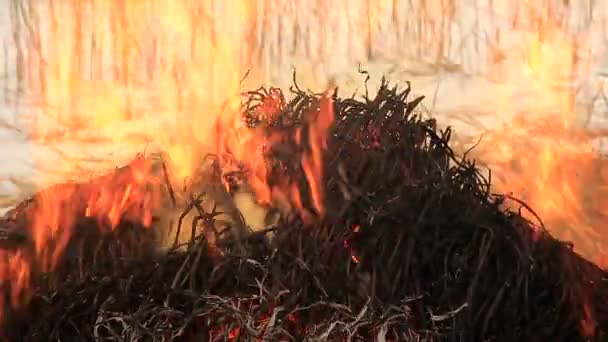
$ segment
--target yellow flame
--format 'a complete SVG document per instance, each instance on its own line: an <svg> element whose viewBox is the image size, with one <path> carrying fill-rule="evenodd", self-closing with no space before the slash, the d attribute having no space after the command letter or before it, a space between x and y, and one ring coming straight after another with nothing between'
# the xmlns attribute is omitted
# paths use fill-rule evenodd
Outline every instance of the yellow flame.
<svg viewBox="0 0 608 342"><path fill-rule="evenodd" d="M189 1L113 1L107 1L69 2L51 2L51 16L48 22L49 43L41 48L44 62L39 64L41 78L40 97L45 109L35 117L33 132L41 141L50 142L54 138L90 138L94 136L115 144L132 144L135 136L144 144L151 144L170 155L176 177L182 179L191 175L210 138L210 129L223 101L237 92L240 80L246 69L243 59L243 42L249 22L248 2L243 0L221 3ZM60 123L61 128L53 127L52 123Z"/></svg>
<svg viewBox="0 0 608 342"><path fill-rule="evenodd" d="M598 155L591 149L596 134L577 127L577 113L574 102L575 90L571 83L575 77L589 73L589 61L583 58L589 49L585 46L584 35L572 33L558 15L541 16L530 6L529 28L523 33L523 40L519 46L520 58L501 66L507 75L494 98L495 111L505 116L508 122L499 130L488 132L483 139L483 143L476 156L489 166L498 177L494 178L497 191L511 193L526 201L542 219L550 231L559 238L574 242L576 250L597 262L602 262L608 254L608 239L602 238L603 222L593 217L593 210L602 211L597 203L606 203L603 191L595 191L589 199L587 188L593 183L607 180L595 175L599 161ZM520 90L532 91L531 97L526 100ZM525 109L519 106L518 102L525 102Z"/></svg>

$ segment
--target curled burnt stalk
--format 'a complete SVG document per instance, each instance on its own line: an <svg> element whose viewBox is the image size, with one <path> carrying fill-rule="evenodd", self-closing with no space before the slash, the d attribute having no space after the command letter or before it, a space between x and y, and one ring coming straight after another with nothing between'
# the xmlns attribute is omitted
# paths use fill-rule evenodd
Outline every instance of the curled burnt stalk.
<svg viewBox="0 0 608 342"><path fill-rule="evenodd" d="M376 95L357 99L331 95L334 117L323 158L322 190L325 213L307 221L301 215L281 216L269 229L251 233L219 227L214 211L205 210L195 196L182 215L193 214L194 220L181 220L180 229L186 229L192 234L186 247L151 254L133 247L152 241L153 237L125 233L108 236L92 253L75 259L67 257L62 273L39 275L30 304L5 316L4 333L9 339L32 341L67 340L161 341L178 340L385 340L421 341L606 340L608 323L608 274L575 254L570 247L503 206L504 196L493 196L489 184L473 161L458 156L449 148L450 129L439 130L434 119L423 119L414 111L421 98L410 99L410 88L400 89L383 81ZM314 113L328 95L304 92L294 83L289 96L278 89L262 89L244 94L243 117L251 129L263 127L264 134L287 137L264 151L270 180L298 185L305 211L316 212L301 160L313 148L306 143ZM218 186L246 184L247 167L214 178Z"/></svg>

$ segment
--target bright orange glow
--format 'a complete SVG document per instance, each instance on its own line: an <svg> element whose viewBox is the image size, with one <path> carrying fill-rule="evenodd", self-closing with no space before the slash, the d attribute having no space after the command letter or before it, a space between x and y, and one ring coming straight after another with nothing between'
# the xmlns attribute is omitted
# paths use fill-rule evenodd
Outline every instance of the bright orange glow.
<svg viewBox="0 0 608 342"><path fill-rule="evenodd" d="M600 133L578 128L577 112L574 101L575 89L570 85L576 77L588 73L590 65L584 57L588 50L585 46L584 36L570 33L564 19L555 13L540 10L528 3L526 20L521 24L524 30L523 41L520 45L521 59L497 66L505 76L502 80L502 91L494 94L495 112L503 114L507 121L498 129L485 133L479 147L474 153L476 158L482 161L492 169L495 191L510 194L525 201L543 221L545 227L557 238L573 242L576 251L607 268L604 262L608 253L608 235L601 214L607 199L605 191L595 188L608 181L598 173L601 162L597 152L592 149L594 141ZM573 301L582 304L586 318L581 323L581 331L589 335L595 323L592 313L589 309L587 294L581 291ZM524 109L518 108L518 90L523 87L533 90L532 98ZM523 208L522 213L533 222L538 222L535 215ZM520 204L509 202L516 210Z"/></svg>
<svg viewBox="0 0 608 342"><path fill-rule="evenodd" d="M46 189L37 194L33 202L20 213L29 221L28 236L32 243L31 248L25 247L16 251L0 250L0 281L11 283L11 305L18 306L29 296L29 283L32 272L48 272L53 270L64 255L77 221L84 216L93 218L99 222L100 229L114 230L122 218L147 227L151 225L153 211L159 207L160 199L157 185L158 181L150 176L151 160L140 157L125 167L87 183L58 185Z"/></svg>
<svg viewBox="0 0 608 342"><path fill-rule="evenodd" d="M299 142L304 151L301 164L310 191L310 199L302 199L297 182L286 178L271 183L264 150L292 137L270 134L266 129L245 127L242 119L239 94L243 75L248 68L248 57L241 45L249 31L255 10L247 0L223 2L175 1L108 1L31 3L33 10L48 13L40 23L39 34L44 36L40 48L29 51L27 65L38 74L40 83L31 86L28 93L42 107L31 115L31 141L48 145L72 143L80 151L84 142L101 142L117 150L128 145L123 154L143 149L163 152L169 164L170 181L181 186L195 175L206 154L217 151L224 174L244 167L248 173L247 181L259 202L266 205L279 202L308 219L324 215L322 180L323 151L327 148L327 133L333 121L333 104L330 98L322 99L319 112L310 114L306 141ZM1 252L4 259L0 264L0 281L10 281L13 305L26 296L32 272L53 270L64 254L78 220L84 217L94 218L102 228L115 229L124 218L150 227L153 214L160 209L159 181L149 158L139 158L126 167L89 183L48 187L50 181L42 171L37 180L42 191L27 214L31 221L29 235L33 243L33 255L24 255L20 252ZM84 177L76 162L51 160L42 150L33 150L36 166L75 178ZM269 118L279 113L280 99L270 96L261 109ZM309 201L314 214L304 207Z"/></svg>
<svg viewBox="0 0 608 342"><path fill-rule="evenodd" d="M240 50L233 42L241 40L249 25L248 12L249 2L242 0L228 2L217 8L210 2L170 1L126 1L111 0L84 2L80 7L71 2L51 2L51 13L62 20L48 20L49 44L42 47L43 63L36 56L32 56L30 63L40 70L40 87L36 89L40 102L44 104L43 110L34 117L32 131L34 138L45 143L94 137L111 143L133 145L134 141L142 142L139 148L152 147L166 152L171 160L172 171L178 183L191 176L203 152L212 150L210 135L214 121L223 102L239 91L239 82L247 68ZM221 23L211 22L214 15L223 18ZM93 46L85 45L88 38L94 42ZM85 16L91 16L87 22L82 22Z"/></svg>
<svg viewBox="0 0 608 342"><path fill-rule="evenodd" d="M248 25L248 1L232 1L213 9L210 2L172 1L109 1L70 2L56 1L31 3L34 10L45 14L39 28L42 39L40 48L29 51L27 66L38 73L39 84L33 85L28 92L41 107L39 111L32 113L31 128L32 141L49 145L58 143L75 144L77 149L82 149L82 142L99 141L119 150L123 145L139 151L150 148L164 152L170 163L171 181L179 185L193 175L205 153L213 151L212 128L223 101L238 92L240 80L246 68L232 41L239 41ZM32 272L53 270L64 254L78 219L84 216L96 219L102 228L115 229L123 218L148 226L152 223L152 216L160 206L159 184L149 158L139 158L126 167L89 183L47 187L51 181L42 171L37 180L42 191L27 215L31 222L28 233L33 245L32 255L1 251L0 280L10 282L12 305L18 304L27 297ZM36 166L75 178L83 176L75 162L51 160L43 150L33 150ZM230 13L219 17L230 19L211 25L212 13Z"/></svg>
<svg viewBox="0 0 608 342"><path fill-rule="evenodd" d="M251 0L211 1L178 0L170 1L83 0L79 1L31 1L28 6L42 19L34 28L41 39L27 51L26 63L35 82L27 92L42 108L31 116L31 142L50 144L75 142L80 149L84 141L104 142L115 150L130 148L123 154L148 149L163 151L169 162L172 183L181 185L195 175L204 155L216 153L224 176L245 170L247 183L261 205L278 205L300 215L307 222L326 214L323 189L323 159L334 118L332 98L323 97L318 112L309 113L306 131L299 129L290 136L270 132L262 127L248 128L242 119L240 97L241 79L251 65L254 52L247 43L258 20L257 3ZM578 129L573 89L564 86L575 75L587 73L589 66L584 58L585 36L571 33L563 16L556 11L537 8L525 0L513 25L525 32L516 46L518 57L489 71L503 82L492 96L493 112L506 115L505 126L485 134L481 146L472 153L493 169L495 189L525 200L536 211L550 231L559 238L574 241L576 251L608 268L608 232L604 226L604 206L608 205L607 174L592 147L596 134ZM158 184L149 160L141 157L129 167L89 184L51 187L42 192L32 210L30 233L34 250L33 257L20 251L0 251L0 281L11 282L11 304L16 305L26 297L34 263L44 271L51 271L63 255L78 217L94 217L104 228L115 229L122 217L149 226L161 200L153 187ZM455 16L456 1L421 2L416 33L418 47L435 51L442 59L450 20ZM366 17L336 10L326 2L318 2L326 8L326 19L337 22L358 40L367 42L369 51L376 35L381 35L383 16L396 1L367 1L367 17L359 21L349 17ZM303 152L299 164L304 180L271 176L265 152L290 140ZM35 150L36 165L42 169L78 175L78 165L48 161L45 153ZM275 89L257 109L265 120L281 115L283 101ZM533 99L523 114L517 105L520 85L533 90ZM491 1L498 15L507 16L513 1ZM329 54L335 42L321 37L317 55ZM490 60L498 61L505 51L489 51ZM39 186L46 189L50 182L40 173ZM594 319L590 315L581 326L588 331ZM287 12L297 6L275 6ZM305 195L299 181L305 181L308 190ZM247 80L257 85L260 80L251 77Z"/></svg>
<svg viewBox="0 0 608 342"><path fill-rule="evenodd" d="M302 165L311 190L313 205L318 214L324 216L323 197L323 190L320 185L323 179L323 155L328 146L327 142L329 131L334 120L333 106L333 102L330 98L326 97L321 100L319 111L311 120L311 132L309 132L309 140L310 152L305 155L302 161Z"/></svg>
<svg viewBox="0 0 608 342"><path fill-rule="evenodd" d="M514 195L526 201L543 220L547 228L559 238L574 241L576 250L598 262L608 254L608 246L601 246L598 242L602 228L597 221L593 224L592 212L602 200L603 191L595 191L591 194L587 189L598 180L599 159L596 151L592 149L594 140L602 132L591 132L577 128L577 113L574 107L574 90L564 85L571 78L587 71L589 65L578 56L585 52L581 35L572 35L559 17L539 17L530 9L532 27L524 34L521 62L507 65L509 77L503 80L502 92L495 94L496 112L504 113L508 120L500 129L485 133L475 156L489 166L493 171L496 190ZM533 99L523 112L517 108L517 92L523 83L534 91ZM530 220L536 221L530 214Z"/></svg>
<svg viewBox="0 0 608 342"><path fill-rule="evenodd" d="M275 146L289 139L289 136L267 130L264 126L247 127L235 101L233 101L229 112L224 112L217 122L217 154L219 158L222 172L226 174L246 169L248 184L256 195L257 200L264 205L269 205L276 202L284 207L296 209L304 220L310 220L312 214L304 206L297 180L286 179L287 177L269 180L270 173L267 160L266 152ZM322 217L324 213L322 182L323 178L323 153L327 148L327 142L329 131L334 120L333 101L330 97L326 96L321 98L318 109L307 116L308 123L307 142L302 141L302 132L300 128L296 130L294 138L295 143L300 146L307 146L301 161L301 166L308 184L313 208L317 215ZM277 93L273 94L271 89L270 95L257 109L257 113L263 118L273 117L280 114L280 110L283 105ZM224 184L230 191L230 184Z"/></svg>

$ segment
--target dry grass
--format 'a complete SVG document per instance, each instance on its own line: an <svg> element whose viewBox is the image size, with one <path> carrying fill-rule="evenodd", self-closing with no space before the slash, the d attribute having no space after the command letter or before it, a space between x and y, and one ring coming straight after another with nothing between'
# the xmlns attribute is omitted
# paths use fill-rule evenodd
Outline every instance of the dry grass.
<svg viewBox="0 0 608 342"><path fill-rule="evenodd" d="M221 8L222 0L174 0L169 8L163 0L135 2L86 0L76 1L38 0L7 0L10 4L11 34L5 42L4 73L10 76L4 79L3 94L6 102L32 104L48 113L48 125L71 125L72 139L93 139L99 132L88 127L97 113L88 110L105 104L105 96L95 102L77 102L90 94L83 89L81 79L115 88L116 97L125 97L122 86L146 88L160 79L171 78L171 88L182 94L204 85L218 91L202 101L219 102L224 100L222 77L225 56L215 53L222 40L228 38L236 69L253 68L248 85L269 84L286 87L291 81L291 67L297 67L300 85L315 89L324 88L330 80L338 82L344 94L352 92L362 82L356 66L360 63L374 69L371 75L388 74L394 80L436 83L437 92L427 95L428 112L435 112L438 89L450 78L477 79L498 84L510 73L508 61L532 61L532 50L519 48L522 44L518 32L533 32L552 25L563 27L572 37L596 30L604 38L606 5L594 0L570 1L556 0L518 1L474 0L466 1L444 0L421 1L403 0L326 0L306 1L282 0L234 1L234 8ZM578 67L589 52L582 46L577 49L569 77L578 76L577 85L565 91L577 99L572 104L580 125L592 125L592 114L608 103L600 85L604 79ZM441 123L462 126L457 137L461 151L469 147L503 107L497 106L484 111L472 110L437 113ZM158 119L148 109L155 109L153 103L141 108L129 97L128 103L105 129L113 131L131 121L154 121ZM202 60L208 69L198 70L196 79L174 76L192 70L191 60ZM44 100L57 97L57 92L62 92L68 100L59 106ZM480 98L494 96L491 92L486 94L472 94L470 101L473 109ZM162 28L173 27L179 39L170 39ZM56 47L66 50L60 62L54 60ZM153 138L141 132L143 146ZM160 25L157 18L167 18L170 25ZM179 69L182 56L186 61L184 70ZM171 70L163 67L163 60L170 62ZM181 101L187 97L176 95ZM66 138L60 134L57 141Z"/></svg>

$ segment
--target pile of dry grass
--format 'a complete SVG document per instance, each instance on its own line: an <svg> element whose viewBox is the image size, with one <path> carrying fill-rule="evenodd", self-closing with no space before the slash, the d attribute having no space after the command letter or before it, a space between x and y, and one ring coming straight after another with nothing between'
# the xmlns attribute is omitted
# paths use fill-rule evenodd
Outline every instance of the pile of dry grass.
<svg viewBox="0 0 608 342"><path fill-rule="evenodd" d="M192 228L203 227L209 234L197 234L186 247L157 255L141 247L154 242L154 236L125 220L120 228L93 240L99 246L82 257L66 257L59 271L37 277L35 295L26 308L5 315L4 333L9 339L26 341L73 340L154 341L185 340L196 337L206 340L413 340L446 341L561 340L607 339L608 316L608 274L576 255L568 245L556 240L543 229L502 206L507 197L494 194L473 161L456 156L449 147L450 130L437 131L434 120L423 120L413 112L420 99L408 100L409 88L400 91L384 82L375 97L359 99L332 96L336 117L325 156L323 187L327 214L306 224L298 217L282 218L269 229L242 236L215 229L214 212L205 211L197 200L186 209L195 213ZM302 91L294 85L291 100L273 102L281 115L269 120L260 118L258 105L269 95L263 90L249 93L243 112L250 125L286 132L309 129L304 118L318 108L322 95ZM303 181L300 159L307 147L289 141L266 153L275 166L269 172ZM302 194L310 193L306 181L299 182ZM78 225L93 226L97 223L83 219ZM314 204L303 202L304 207L312 209Z"/></svg>

